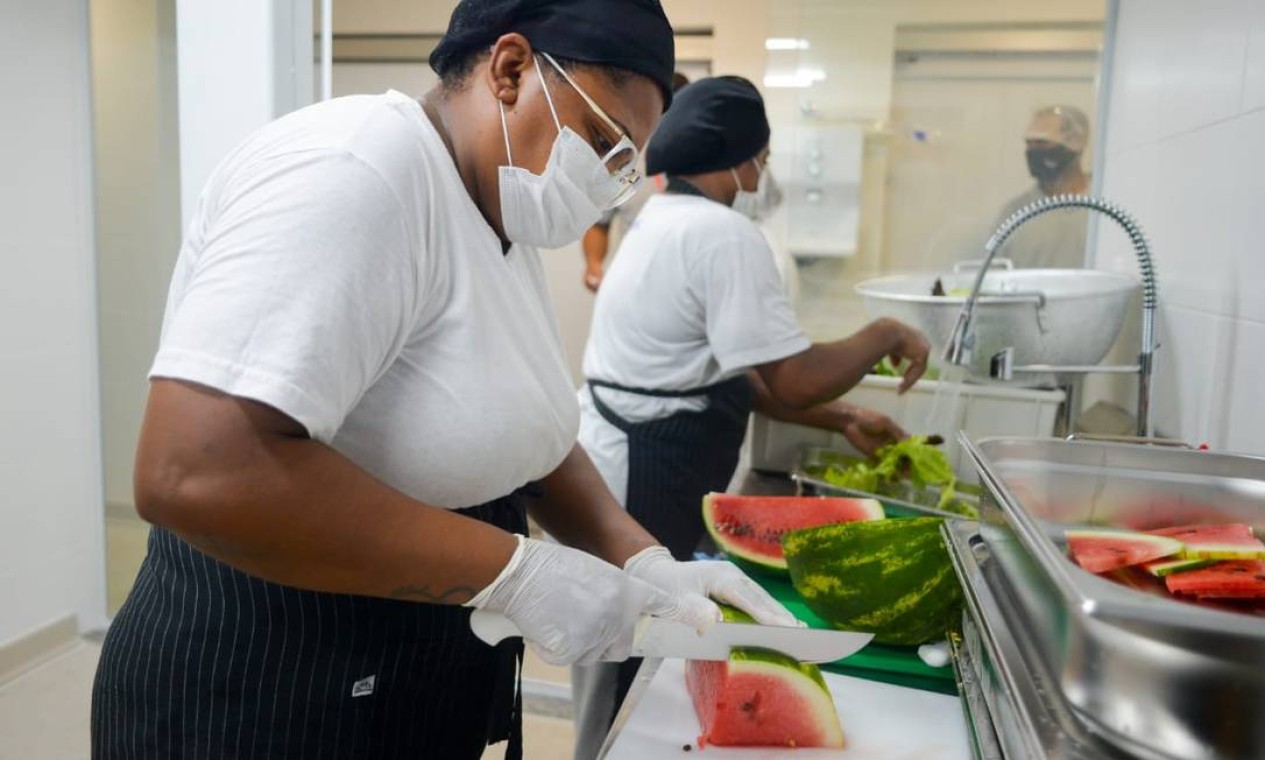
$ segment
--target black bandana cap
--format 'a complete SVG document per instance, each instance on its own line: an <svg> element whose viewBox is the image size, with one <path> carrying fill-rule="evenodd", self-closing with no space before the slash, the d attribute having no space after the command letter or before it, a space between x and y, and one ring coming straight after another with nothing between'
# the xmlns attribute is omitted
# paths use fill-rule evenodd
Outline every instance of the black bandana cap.
<svg viewBox="0 0 1265 760"><path fill-rule="evenodd" d="M441 77L473 53L488 48L502 35L516 32L526 37L533 47L557 57L585 63L610 66L643 75L655 82L663 93L665 110L673 100L672 78L675 67L673 30L658 0L462 0L453 11L447 31L430 56L430 66Z"/></svg>
<svg viewBox="0 0 1265 760"><path fill-rule="evenodd" d="M647 172L651 175L665 173L678 176L698 175L734 167L758 155L769 142L770 129L762 96L751 82L740 77L724 76L701 79L679 90L674 104L662 119L647 148Z"/></svg>

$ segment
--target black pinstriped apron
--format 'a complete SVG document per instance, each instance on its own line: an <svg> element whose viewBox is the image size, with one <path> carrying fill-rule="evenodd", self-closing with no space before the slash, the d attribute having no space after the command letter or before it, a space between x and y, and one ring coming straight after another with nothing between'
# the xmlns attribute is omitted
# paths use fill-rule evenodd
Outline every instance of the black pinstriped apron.
<svg viewBox="0 0 1265 760"><path fill-rule="evenodd" d="M168 531L155 527L133 591L108 630L94 684L91 728L93 758L433 758L445 760L477 760L489 742L510 739L509 757L521 757L521 700L516 669L521 662L522 640L515 637L492 649L476 639L469 629L469 608L313 592L266 582L210 558ZM515 533L527 533L525 510L517 494L458 512Z"/></svg>
<svg viewBox="0 0 1265 760"><path fill-rule="evenodd" d="M681 391L667 391L633 388L598 380L588 380L595 408L605 420L628 436L628 476L625 503L628 512L680 561L689 561L705 532L700 503L705 493L725 490L734 474L755 393L745 373L732 379L703 388ZM599 398L596 388L606 388L665 399L706 395L707 407L699 411L681 411L664 418L633 424L619 416ZM633 680L641 659L631 659L621 663L612 722Z"/></svg>

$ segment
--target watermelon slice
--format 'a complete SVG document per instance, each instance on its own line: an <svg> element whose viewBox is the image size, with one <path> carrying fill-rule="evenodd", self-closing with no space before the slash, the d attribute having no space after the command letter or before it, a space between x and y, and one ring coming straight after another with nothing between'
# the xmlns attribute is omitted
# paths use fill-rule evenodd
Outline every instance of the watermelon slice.
<svg viewBox="0 0 1265 760"><path fill-rule="evenodd" d="M1167 558L1141 564L1142 569L1154 577L1163 578L1175 573L1184 572L1201 568L1214 564L1215 560L1199 559Z"/></svg>
<svg viewBox="0 0 1265 760"><path fill-rule="evenodd" d="M1178 554L1183 548L1182 542L1173 538L1145 533L1105 530L1069 530L1065 532L1068 548L1076 562L1088 572L1101 573L1120 568L1149 562Z"/></svg>
<svg viewBox="0 0 1265 760"><path fill-rule="evenodd" d="M1167 576L1166 583L1168 590L1173 593L1190 595L1205 599L1265 599L1265 560L1240 560L1236 561L1224 561L1203 569Z"/></svg>
<svg viewBox="0 0 1265 760"><path fill-rule="evenodd" d="M844 737L833 699L818 667L769 650L740 648L732 650L728 661L690 661L686 663L686 685L692 699L701 729L698 741L700 749L709 744L721 746L844 747ZM726 620L751 619L733 609L722 607Z"/></svg>
<svg viewBox="0 0 1265 760"><path fill-rule="evenodd" d="M704 521L709 532L719 547L730 557L743 560L761 569L785 574L787 566L781 543L782 536L790 531L831 524L885 519L882 505L878 500L829 497L764 497L711 493L704 497L702 508Z"/></svg>
<svg viewBox="0 0 1265 760"><path fill-rule="evenodd" d="M1242 560L1265 559L1265 544L1255 537L1251 525L1232 523L1208 525L1189 525L1148 531L1152 534L1174 538L1186 545L1180 556L1187 559L1230 560Z"/></svg>

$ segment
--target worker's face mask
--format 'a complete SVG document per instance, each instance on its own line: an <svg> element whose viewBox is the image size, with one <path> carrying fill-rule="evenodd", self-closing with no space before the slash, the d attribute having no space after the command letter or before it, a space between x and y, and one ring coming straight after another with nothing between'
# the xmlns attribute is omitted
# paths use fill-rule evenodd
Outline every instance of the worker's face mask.
<svg viewBox="0 0 1265 760"><path fill-rule="evenodd" d="M570 128L561 125L537 57L537 70L558 133L543 173L538 175L513 164L503 103L501 107L501 118L509 165L499 167L499 188L502 226L505 235L511 242L543 248L556 248L578 241L587 229L597 222L604 211L628 196L629 177L611 171L608 167L611 157L604 159L598 155L591 145ZM626 147L621 140L615 151L633 148L630 139ZM565 77L560 67L545 53L548 61ZM629 160L635 165L635 150ZM621 154L621 166L628 165ZM581 92L587 103L592 101Z"/></svg>
<svg viewBox="0 0 1265 760"><path fill-rule="evenodd" d="M735 169L730 170L737 186L737 192L731 207L754 221L758 221L765 218L775 210L782 200L782 195L773 178L771 170L754 159L750 159L760 173L756 191L746 191Z"/></svg>
<svg viewBox="0 0 1265 760"><path fill-rule="evenodd" d="M1050 147L1036 148L1029 148L1026 152L1026 158L1030 174L1040 182L1046 182L1057 178L1079 155L1062 145L1055 145Z"/></svg>

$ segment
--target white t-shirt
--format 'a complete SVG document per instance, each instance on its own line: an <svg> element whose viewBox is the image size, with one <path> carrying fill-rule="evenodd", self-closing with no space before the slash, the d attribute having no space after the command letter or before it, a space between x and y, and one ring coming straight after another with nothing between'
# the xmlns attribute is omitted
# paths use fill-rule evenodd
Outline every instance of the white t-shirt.
<svg viewBox="0 0 1265 760"><path fill-rule="evenodd" d="M435 507L462 508L494 499L554 470L574 444L579 415L537 250L515 245L507 254L466 191L450 155L417 102L397 92L380 95L341 98L302 109L265 126L227 157L208 181L177 262L152 377L184 379L276 407L390 486Z"/></svg>
<svg viewBox="0 0 1265 760"><path fill-rule="evenodd" d="M797 324L767 242L753 222L727 206L697 196L664 194L651 198L637 216L597 294L592 327L583 362L585 376L631 387L664 390L686 390L711 385L737 376L753 366L785 358L808 349L811 343ZM579 392L581 412L580 441L617 498L624 502L627 476L627 436L599 416L587 386ZM706 407L706 397L658 398L598 388L601 399L626 421L637 422L662 418L678 411Z"/></svg>

